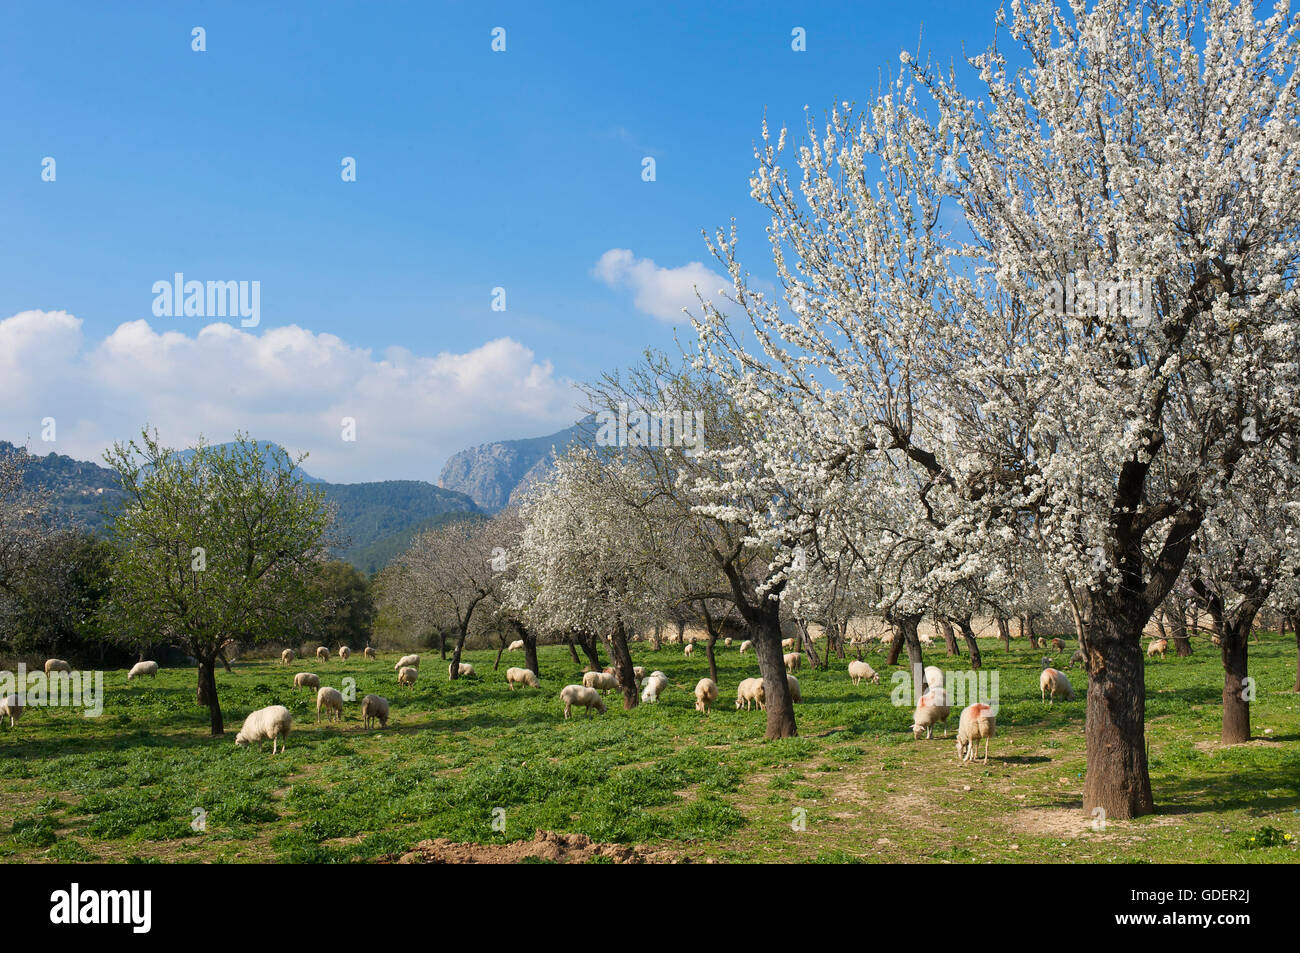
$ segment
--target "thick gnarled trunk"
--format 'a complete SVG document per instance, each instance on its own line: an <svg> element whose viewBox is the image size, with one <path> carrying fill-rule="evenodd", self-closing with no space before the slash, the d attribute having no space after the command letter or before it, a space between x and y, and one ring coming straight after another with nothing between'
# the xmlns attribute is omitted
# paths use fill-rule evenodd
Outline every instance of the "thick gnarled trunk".
<svg viewBox="0 0 1300 953"><path fill-rule="evenodd" d="M1248 636L1251 623L1247 621L1220 625L1221 652L1224 672L1224 684L1222 694L1223 711L1220 742L1225 745L1242 743L1250 740L1250 702L1247 688L1248 668Z"/></svg>
<svg viewBox="0 0 1300 953"><path fill-rule="evenodd" d="M197 700L200 705L205 705L209 710L211 736L219 736L224 734L223 716L218 697L215 679L215 669L216 657L215 653L200 661L198 668Z"/></svg>
<svg viewBox="0 0 1300 953"><path fill-rule="evenodd" d="M1086 627L1085 651L1089 675L1086 728L1087 768L1084 789L1084 812L1095 817L1097 807L1110 819L1130 819L1155 811L1149 776L1144 730L1145 674L1141 635L1146 620L1125 619L1116 612L1100 615Z"/></svg>
<svg viewBox="0 0 1300 953"><path fill-rule="evenodd" d="M636 681L626 635L626 630L621 619L616 617L606 643L615 677L619 684L623 700L623 707L629 710L636 707L639 700Z"/></svg>
<svg viewBox="0 0 1300 953"><path fill-rule="evenodd" d="M793 704L788 688L782 648L782 634L777 603L768 601L749 622L749 637L753 644L764 686L767 719L766 739L774 739L797 736Z"/></svg>

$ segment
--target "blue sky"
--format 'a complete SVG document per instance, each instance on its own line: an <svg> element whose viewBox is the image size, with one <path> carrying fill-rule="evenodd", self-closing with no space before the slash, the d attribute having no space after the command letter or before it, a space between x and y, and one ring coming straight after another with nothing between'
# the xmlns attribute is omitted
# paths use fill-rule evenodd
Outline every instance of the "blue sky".
<svg viewBox="0 0 1300 953"><path fill-rule="evenodd" d="M466 444L550 432L572 416L570 383L634 361L644 346L673 347L672 298L709 261L700 234L738 218L752 272L766 274L764 221L747 193L761 117L801 130L805 103L818 115L839 99L867 103L903 48L923 50L944 62L988 43L996 3L826 4L344 4L63 4L7 3L0 15L0 305L0 373L7 371L0 437L87 458L150 421L174 442L229 438L237 426L313 453L309 470L329 479L435 478L443 458ZM199 333L212 319L154 317L152 284L179 271L192 280L259 280L262 322L254 329ZM355 445L340 445L336 418L354 405L361 432ZM791 51L792 28L806 29L807 52ZM357 182L339 177L344 156L356 159ZM491 51L491 29L506 29L506 52ZM494 286L506 288L506 312L490 309ZM40 440L45 416L58 420L56 440ZM656 182L641 180L643 157L656 160ZM55 158L56 181L41 181L42 159ZM206 30L206 52L190 49L195 26Z"/></svg>

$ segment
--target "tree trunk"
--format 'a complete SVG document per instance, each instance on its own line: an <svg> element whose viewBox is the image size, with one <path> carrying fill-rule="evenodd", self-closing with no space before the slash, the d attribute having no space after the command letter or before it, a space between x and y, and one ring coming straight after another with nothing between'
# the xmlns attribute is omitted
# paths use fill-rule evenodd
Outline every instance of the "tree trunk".
<svg viewBox="0 0 1300 953"><path fill-rule="evenodd" d="M1084 642L1089 678L1086 713L1086 772L1084 790L1084 812L1091 815L1099 807L1111 819L1127 819L1151 813L1154 809L1148 769L1144 730L1145 674L1141 638L1145 620L1127 620L1117 611L1105 613L1095 611Z"/></svg>
<svg viewBox="0 0 1300 953"><path fill-rule="evenodd" d="M597 636L593 633L579 633L577 640L588 660L589 667L592 672L601 672L603 668L597 648Z"/></svg>
<svg viewBox="0 0 1300 953"><path fill-rule="evenodd" d="M535 633L521 624L516 623L520 637L524 641L526 667L540 678L540 673L538 665L537 639Z"/></svg>
<svg viewBox="0 0 1300 953"><path fill-rule="evenodd" d="M996 619L999 635L1003 642L1005 651L1009 653L1011 637L1009 622L1005 617L998 615Z"/></svg>
<svg viewBox="0 0 1300 953"><path fill-rule="evenodd" d="M893 617L888 620L895 631L895 640L906 646L909 658L909 665L914 681L914 688L917 699L928 689L924 677L924 664L921 645L919 640L918 627L922 618L920 614Z"/></svg>
<svg viewBox="0 0 1300 953"><path fill-rule="evenodd" d="M622 619L616 616L614 625L606 644L615 676L619 684L623 698L623 708L629 710L635 708L639 700L633 664Z"/></svg>
<svg viewBox="0 0 1300 953"><path fill-rule="evenodd" d="M463 646L467 636L467 630L461 629L458 634L449 669L449 676L450 680L454 681L458 679L460 674L459 667Z"/></svg>
<svg viewBox="0 0 1300 953"><path fill-rule="evenodd" d="M973 669L978 671L982 665L982 657L976 637L970 624L970 615L956 619L967 647Z"/></svg>
<svg viewBox="0 0 1300 953"><path fill-rule="evenodd" d="M565 635L564 640L571 653L572 660L575 665L581 664L581 661L575 647L574 641L571 635Z"/></svg>
<svg viewBox="0 0 1300 953"><path fill-rule="evenodd" d="M498 652L494 662L493 671L498 671L501 658L506 648L507 644L504 637L500 639Z"/></svg>
<svg viewBox="0 0 1300 953"><path fill-rule="evenodd" d="M678 619L675 621L677 633L677 644L683 644L685 640L684 635L686 627L686 622L682 619Z"/></svg>
<svg viewBox="0 0 1300 953"><path fill-rule="evenodd" d="M439 630L438 634L440 658L445 661L447 657L446 650L446 634L444 630Z"/></svg>
<svg viewBox="0 0 1300 953"><path fill-rule="evenodd" d="M1035 650L1039 649L1039 640L1035 631L1033 621L1033 616L1027 613L1024 617L1025 627L1030 647Z"/></svg>
<svg viewBox="0 0 1300 953"><path fill-rule="evenodd" d="M717 685L718 681L718 677L715 653L715 646L717 639L717 634L716 630L710 627L706 644L706 654L709 670L709 676Z"/></svg>
<svg viewBox="0 0 1300 953"><path fill-rule="evenodd" d="M1193 649L1188 635L1185 611L1182 605L1166 610L1170 631L1178 658L1192 655Z"/></svg>
<svg viewBox="0 0 1300 953"><path fill-rule="evenodd" d="M1226 623L1220 626L1221 649L1224 672L1224 685L1222 694L1223 710L1221 734L1221 743L1226 745L1242 743L1250 740L1250 702L1244 695L1246 679L1248 675L1248 636L1251 624L1249 619L1231 623Z"/></svg>
<svg viewBox="0 0 1300 953"><path fill-rule="evenodd" d="M222 712L220 707L215 679L215 671L216 653L212 653L205 661L200 662L198 669L198 684L197 695L199 703L208 707L210 718L210 732L212 736L220 736L224 734L224 726Z"/></svg>
<svg viewBox="0 0 1300 953"><path fill-rule="evenodd" d="M662 623L655 623L651 637L651 642L652 650L656 652L660 650L662 641ZM575 654L575 662L577 660Z"/></svg>
<svg viewBox="0 0 1300 953"><path fill-rule="evenodd" d="M943 618L939 618L935 620L946 646L948 656L960 656L960 649L951 622Z"/></svg>
<svg viewBox="0 0 1300 953"><path fill-rule="evenodd" d="M792 700L789 691L783 656L779 607L768 599L749 623L749 637L753 644L764 686L767 719L766 736L768 740L796 736L797 732Z"/></svg>
<svg viewBox="0 0 1300 953"><path fill-rule="evenodd" d="M814 668L820 667L819 660L806 624L801 622L797 623L800 634L800 649L808 653L810 666Z"/></svg>
<svg viewBox="0 0 1300 953"><path fill-rule="evenodd" d="M893 634L887 656L886 664L892 666L897 664L898 657L905 643L904 635L899 627L891 623Z"/></svg>

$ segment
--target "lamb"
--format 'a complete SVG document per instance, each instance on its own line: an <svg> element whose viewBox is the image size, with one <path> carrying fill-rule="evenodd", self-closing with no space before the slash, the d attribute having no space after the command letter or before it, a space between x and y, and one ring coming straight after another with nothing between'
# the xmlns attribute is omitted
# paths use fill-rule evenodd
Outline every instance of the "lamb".
<svg viewBox="0 0 1300 953"><path fill-rule="evenodd" d="M281 660L281 664L287 664L293 661L295 657L295 652L291 649L284 649L281 654L280 658Z"/></svg>
<svg viewBox="0 0 1300 953"><path fill-rule="evenodd" d="M656 671L649 676L645 683L641 698L642 702L656 703L669 683L667 677L661 672Z"/></svg>
<svg viewBox="0 0 1300 953"><path fill-rule="evenodd" d="M944 690L940 685L920 697L914 713L912 728L914 739L919 740L923 734L927 738L931 738L934 726L943 722L945 738L947 730L947 721L950 714L950 707L947 703Z"/></svg>
<svg viewBox="0 0 1300 953"><path fill-rule="evenodd" d="M793 675L788 674L786 675L788 689L792 702L802 703L801 688L798 679Z"/></svg>
<svg viewBox="0 0 1300 953"><path fill-rule="evenodd" d="M782 640L781 645L783 650L788 650L793 648L795 643L794 638L787 638Z"/></svg>
<svg viewBox="0 0 1300 953"><path fill-rule="evenodd" d="M1164 657L1168 647L1168 641L1162 638L1154 641L1149 644L1147 652L1148 657L1154 657L1158 655L1162 658Z"/></svg>
<svg viewBox="0 0 1300 953"><path fill-rule="evenodd" d="M71 672L71 666L67 661L59 659L49 659L44 664L44 672L47 676L54 672Z"/></svg>
<svg viewBox="0 0 1300 953"><path fill-rule="evenodd" d="M924 677L926 684L929 689L944 688L944 674L942 670L936 666L926 666L924 669Z"/></svg>
<svg viewBox="0 0 1300 953"><path fill-rule="evenodd" d="M761 678L748 678L740 682L737 689L736 709L743 708L749 710L751 702L757 705L758 709L765 710L765 689Z"/></svg>
<svg viewBox="0 0 1300 953"><path fill-rule="evenodd" d="M752 648L752 640L743 640L740 646L739 654L744 654Z"/></svg>
<svg viewBox="0 0 1300 953"><path fill-rule="evenodd" d="M582 682L583 686L596 689L603 693L610 690L617 690L619 686L616 678L612 673L600 672L589 672L584 674Z"/></svg>
<svg viewBox="0 0 1300 953"><path fill-rule="evenodd" d="M322 709L326 710L327 721L343 720L343 698L341 693L336 689L326 686L319 689L317 693L316 720L319 724Z"/></svg>
<svg viewBox="0 0 1300 953"><path fill-rule="evenodd" d="M402 657L394 666L394 671L400 671L401 668L410 666L418 668L420 656L417 654L410 654Z"/></svg>
<svg viewBox="0 0 1300 953"><path fill-rule="evenodd" d="M142 661L136 663L130 670L127 677L129 681L138 676L148 675L156 679L159 669L158 663L154 661Z"/></svg>
<svg viewBox="0 0 1300 953"><path fill-rule="evenodd" d="M293 682L295 688L301 688L320 689L320 682L319 678L316 674L307 672L300 672L295 675Z"/></svg>
<svg viewBox="0 0 1300 953"><path fill-rule="evenodd" d="M704 713L708 712L712 703L716 702L719 692L717 684L711 678L701 678L695 687L695 707L697 711Z"/></svg>
<svg viewBox="0 0 1300 953"><path fill-rule="evenodd" d="M506 680L511 690L515 690L516 685L523 685L535 688L540 687L538 676L529 669L516 667L507 668L506 676Z"/></svg>
<svg viewBox="0 0 1300 953"><path fill-rule="evenodd" d="M472 664L465 662L460 662L458 665L458 677L464 678L477 676L475 670ZM451 680L452 672L452 664L448 665L448 676Z"/></svg>
<svg viewBox="0 0 1300 953"><path fill-rule="evenodd" d="M317 660L328 661L330 654L328 649L321 645L316 651Z"/></svg>
<svg viewBox="0 0 1300 953"><path fill-rule="evenodd" d="M564 704L564 718L568 720L573 706L585 707L589 718L593 708L599 713L604 714L606 709L597 691L591 688L579 685L569 685L560 691L560 699Z"/></svg>
<svg viewBox="0 0 1300 953"><path fill-rule="evenodd" d="M352 653L348 646L344 645L339 648L338 651L339 658L343 661L347 661Z"/></svg>
<svg viewBox="0 0 1300 953"><path fill-rule="evenodd" d="M1070 701L1075 700L1075 694L1069 679L1064 673L1054 668L1048 667L1043 669L1040 678L1040 694L1042 700L1046 700L1049 690L1053 704L1057 692L1061 693Z"/></svg>
<svg viewBox="0 0 1300 953"><path fill-rule="evenodd" d="M378 722L380 728L386 728L390 709L389 702L386 698L373 694L368 694L362 699L361 710L365 729L371 728L373 723Z"/></svg>
<svg viewBox="0 0 1300 953"><path fill-rule="evenodd" d="M687 643L684 649L684 654L687 658L694 654L694 643Z"/></svg>
<svg viewBox="0 0 1300 953"><path fill-rule="evenodd" d="M281 705L273 705L255 711L248 715L235 739L236 746L243 746L269 739L272 743L272 754L277 754L277 741L281 752L287 748L287 738L292 726L292 716L288 709Z"/></svg>
<svg viewBox="0 0 1300 953"><path fill-rule="evenodd" d="M518 651L523 651L525 646L523 640L516 640L507 645L507 651L513 652Z"/></svg>
<svg viewBox="0 0 1300 953"><path fill-rule="evenodd" d="M848 666L848 672L855 686L860 684L864 680L869 680L877 684L879 683L879 674L866 662L862 660L851 660Z"/></svg>
<svg viewBox="0 0 1300 953"><path fill-rule="evenodd" d="M406 666L401 668L398 674L398 684L410 687L414 686L418 675L418 669L410 666Z"/></svg>
<svg viewBox="0 0 1300 953"><path fill-rule="evenodd" d="M367 645L363 650L363 654L367 659L374 660L378 657L376 651L372 646Z"/></svg>
<svg viewBox="0 0 1300 953"><path fill-rule="evenodd" d="M991 707L983 703L975 703L962 710L956 741L956 747L959 759L965 762L974 762L979 739L984 738L985 744L984 764L987 764L989 741L995 734L995 716Z"/></svg>
<svg viewBox="0 0 1300 953"><path fill-rule="evenodd" d="M801 653L788 653L783 656L784 664L787 672L797 671L800 667L801 661Z"/></svg>
<svg viewBox="0 0 1300 953"><path fill-rule="evenodd" d="M729 648L732 646L733 640L730 636L724 639L724 647Z"/></svg>
<svg viewBox="0 0 1300 953"><path fill-rule="evenodd" d="M23 707L19 695L12 693L0 699L0 719L8 717L11 730L22 713Z"/></svg>

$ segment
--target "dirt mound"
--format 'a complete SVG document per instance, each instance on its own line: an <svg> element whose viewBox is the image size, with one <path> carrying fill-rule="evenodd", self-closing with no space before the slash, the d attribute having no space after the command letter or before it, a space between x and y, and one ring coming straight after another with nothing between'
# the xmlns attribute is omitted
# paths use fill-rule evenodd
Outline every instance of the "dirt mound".
<svg viewBox="0 0 1300 953"><path fill-rule="evenodd" d="M669 852L650 850L645 847L598 843L583 835L538 830L532 840L500 844L461 843L442 838L421 841L411 850L395 857L396 863L482 863L505 864L534 859L562 863L585 863L593 860L616 863L658 863L673 862L678 859Z"/></svg>

